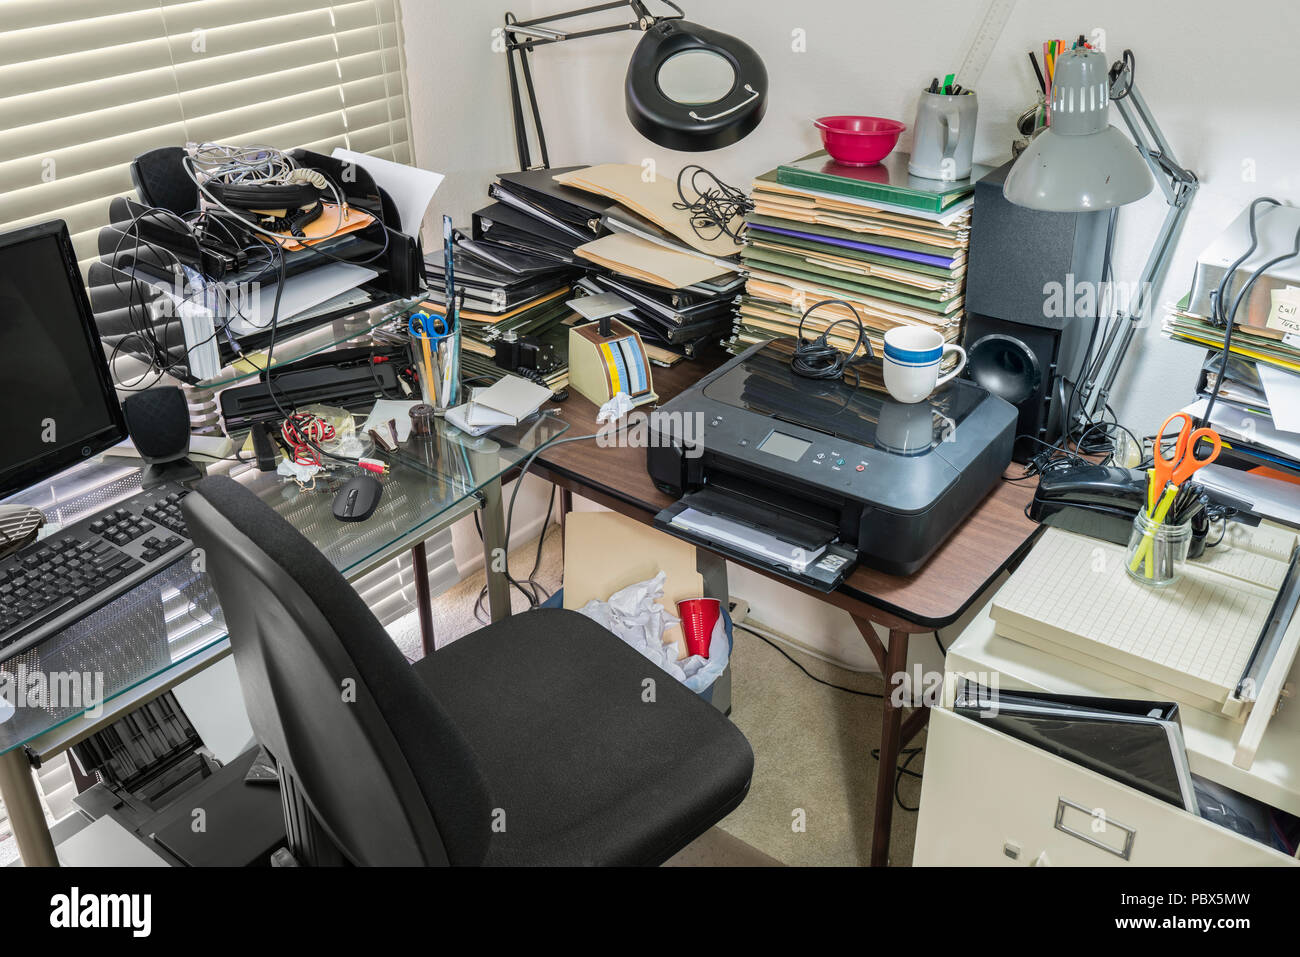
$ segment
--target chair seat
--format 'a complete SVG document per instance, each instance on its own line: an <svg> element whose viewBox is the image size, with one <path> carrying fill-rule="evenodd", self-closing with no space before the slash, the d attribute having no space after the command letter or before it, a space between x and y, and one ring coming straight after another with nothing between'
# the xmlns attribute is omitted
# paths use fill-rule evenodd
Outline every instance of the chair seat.
<svg viewBox="0 0 1300 957"><path fill-rule="evenodd" d="M543 609L517 615L472 633L414 664L414 669L449 713L478 757L495 810L487 863L506 865L625 865L662 863L737 806L748 791L754 757L746 739L724 716L605 629L577 612ZM645 686L646 679L653 679L653 695Z"/></svg>

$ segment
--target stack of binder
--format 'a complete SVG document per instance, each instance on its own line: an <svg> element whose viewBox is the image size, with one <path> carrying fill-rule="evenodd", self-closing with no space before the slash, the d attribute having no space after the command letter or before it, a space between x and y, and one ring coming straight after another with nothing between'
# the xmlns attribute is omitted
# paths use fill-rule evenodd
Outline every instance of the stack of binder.
<svg viewBox="0 0 1300 957"><path fill-rule="evenodd" d="M977 166L969 179L957 181L930 180L908 175L906 154L896 153L872 167L845 167L820 151L759 176L753 183L753 212L747 217L746 244L741 257L749 275L729 346L733 353L775 337L793 335L804 310L819 300L845 300L859 313L877 355L883 350L883 333L899 325L925 325L939 330L947 341L960 340L974 182L988 170ZM820 333L840 318L853 319L853 312L841 304L820 308L805 323L805 335ZM846 352L852 348L857 333L846 323L834 329L830 341Z"/></svg>
<svg viewBox="0 0 1300 957"><path fill-rule="evenodd" d="M618 317L640 333L652 363L672 365L730 333L735 302L744 284L733 242L704 241L690 231L688 215L671 207L676 195L670 181L644 183L640 167L611 164L596 166L501 173L488 189L492 203L474 212L470 233L458 233L453 268L457 296L464 296L461 313L466 372L478 375L501 375L505 341L526 340L533 354L548 357L539 373L556 389L567 379L567 330L582 320L566 303L580 296L615 292L627 305ZM425 260L432 309L442 312L444 276L441 255Z"/></svg>

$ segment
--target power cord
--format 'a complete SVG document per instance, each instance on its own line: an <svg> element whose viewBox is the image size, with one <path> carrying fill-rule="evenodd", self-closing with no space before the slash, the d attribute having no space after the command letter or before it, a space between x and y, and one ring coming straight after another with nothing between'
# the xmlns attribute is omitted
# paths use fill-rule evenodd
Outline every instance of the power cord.
<svg viewBox="0 0 1300 957"><path fill-rule="evenodd" d="M900 809L910 812L919 812L919 804L915 807L907 805L903 800L900 793L900 788L904 775L921 781L923 776L921 772L915 771L910 769L911 762L924 751L922 747L902 748L898 756L904 759L901 764L897 764L894 789L894 799ZM879 748L871 749L871 755L875 760L880 761L880 753Z"/></svg>
<svg viewBox="0 0 1300 957"><path fill-rule="evenodd" d="M864 691L845 687L815 676L784 649L767 637L737 625L737 629L764 642L778 652L810 679L820 684L852 695L880 700L884 698L883 694ZM899 756L904 759L897 769L894 790L894 798L899 807L906 811L915 812L920 808L907 805L902 799L899 789L904 775L920 780L922 773L910 769L910 764L924 749L920 747L900 749ZM870 752L874 760L880 761L880 752L877 747Z"/></svg>
<svg viewBox="0 0 1300 957"><path fill-rule="evenodd" d="M672 208L688 212L691 228L702 239L709 241L725 235L731 238L736 245L743 245L741 227L732 227L731 222L753 211L754 205L744 190L725 184L715 174L698 164L689 164L680 170L675 184L679 199ZM696 195L694 199L687 199L686 186Z"/></svg>
<svg viewBox="0 0 1300 957"><path fill-rule="evenodd" d="M741 626L735 626L740 630L766 643L784 657L804 674L813 681L836 690L857 696L876 699L884 699L884 694L855 689L839 685L812 674L798 661L779 645L765 636Z"/></svg>
<svg viewBox="0 0 1300 957"><path fill-rule="evenodd" d="M841 299L828 299L819 301L808 307L801 316L796 333L796 344L790 362L791 370L800 377L822 380L840 380L847 365L853 362L859 350L865 346L865 356L874 358L874 353L860 315L853 305ZM802 335L805 322L811 313L821 307L833 304L845 306L853 313L853 319L843 318L832 321L815 340L805 340ZM829 342L829 334L837 325L856 322L858 337L848 355Z"/></svg>
<svg viewBox="0 0 1300 957"><path fill-rule="evenodd" d="M1248 248L1225 272L1219 284L1212 294L1212 307L1215 321L1224 326L1223 357L1219 372L1204 411L1200 417L1197 427L1205 427L1209 422L1227 373L1233 332L1237 313L1243 300L1260 277L1274 266L1300 255L1300 229L1296 233L1293 249L1262 264L1248 277L1233 299L1230 309L1225 310L1224 305L1235 272L1255 251L1258 246L1257 221L1257 209L1263 205L1282 206L1279 201L1270 197L1259 197L1249 205L1248 225L1251 242Z"/></svg>

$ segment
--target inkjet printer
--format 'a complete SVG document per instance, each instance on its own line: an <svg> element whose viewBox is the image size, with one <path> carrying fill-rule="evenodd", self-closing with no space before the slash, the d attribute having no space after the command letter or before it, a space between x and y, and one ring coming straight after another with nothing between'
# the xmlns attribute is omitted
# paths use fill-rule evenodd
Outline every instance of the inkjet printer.
<svg viewBox="0 0 1300 957"><path fill-rule="evenodd" d="M791 371L792 338L750 347L651 415L647 468L658 489L680 498L656 516L656 524L679 536L823 592L836 588L859 561L892 574L907 575L917 570L1000 479L1011 458L1017 412L1012 405L965 379L954 379L922 403L906 404L893 400L884 389L880 359L868 358L849 364L841 380L810 379Z"/></svg>

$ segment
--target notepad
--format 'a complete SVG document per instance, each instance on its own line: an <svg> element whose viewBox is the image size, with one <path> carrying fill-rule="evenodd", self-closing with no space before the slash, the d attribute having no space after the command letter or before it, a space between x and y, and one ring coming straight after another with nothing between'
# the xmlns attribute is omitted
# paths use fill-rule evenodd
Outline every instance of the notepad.
<svg viewBox="0 0 1300 957"><path fill-rule="evenodd" d="M1265 555L1241 551L1237 557L1185 563L1182 580L1163 588L1152 588L1131 580L1125 570L1125 548L1051 527L995 597L991 611L997 633L1142 686L1204 710L1221 711L1240 716L1241 704L1233 696L1270 613L1278 589L1232 575L1212 566L1220 560L1238 574L1247 562L1277 562ZM1260 578L1274 581L1271 569Z"/></svg>

